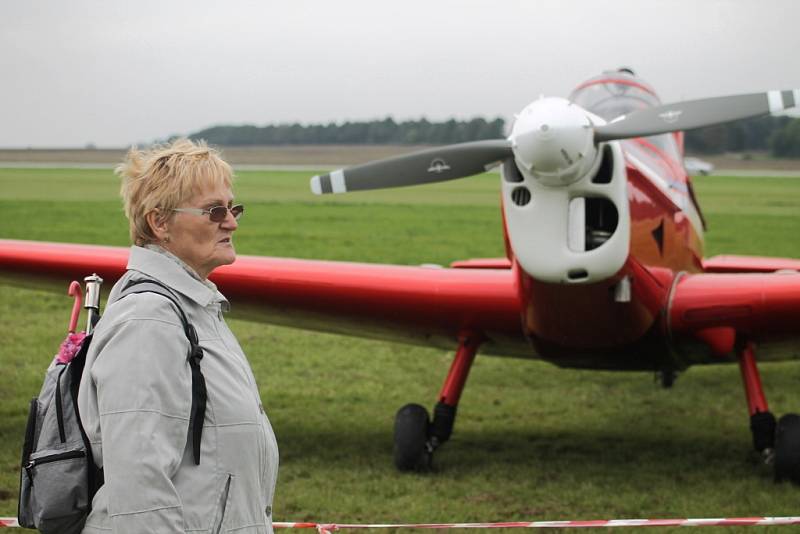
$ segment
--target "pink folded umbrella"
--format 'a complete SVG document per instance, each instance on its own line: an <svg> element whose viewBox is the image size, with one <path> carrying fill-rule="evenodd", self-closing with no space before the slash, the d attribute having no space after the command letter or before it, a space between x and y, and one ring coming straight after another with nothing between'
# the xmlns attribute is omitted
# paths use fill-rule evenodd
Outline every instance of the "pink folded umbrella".
<svg viewBox="0 0 800 534"><path fill-rule="evenodd" d="M72 281L68 290L68 295L75 297L68 328L68 334L61 344L58 352L55 356L55 362L65 364L70 362L79 351L86 336L86 332L75 332L81 308L82 294L80 283L76 281Z"/></svg>

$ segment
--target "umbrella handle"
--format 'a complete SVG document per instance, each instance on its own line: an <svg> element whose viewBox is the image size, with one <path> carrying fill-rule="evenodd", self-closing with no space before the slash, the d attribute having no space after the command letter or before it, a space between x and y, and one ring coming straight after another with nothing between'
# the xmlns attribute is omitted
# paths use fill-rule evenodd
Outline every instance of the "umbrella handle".
<svg viewBox="0 0 800 534"><path fill-rule="evenodd" d="M82 305L82 291L80 283L76 281L71 281L68 291L68 295L74 297L74 302L68 327L68 333L75 333L80 312Z"/></svg>

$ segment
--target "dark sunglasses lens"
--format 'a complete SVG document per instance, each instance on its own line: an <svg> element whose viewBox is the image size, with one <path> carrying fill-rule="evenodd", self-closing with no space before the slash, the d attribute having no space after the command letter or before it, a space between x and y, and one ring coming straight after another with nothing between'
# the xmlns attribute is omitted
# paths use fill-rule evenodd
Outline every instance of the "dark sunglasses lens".
<svg viewBox="0 0 800 534"><path fill-rule="evenodd" d="M240 204L241 205L236 205L229 208L222 206L215 206L209 210L210 221L219 223L224 222L227 217L227 214L229 210L237 221L240 218L244 210L244 206Z"/></svg>
<svg viewBox="0 0 800 534"><path fill-rule="evenodd" d="M227 211L228 211L227 207L221 206L215 206L209 210L210 216L211 221L219 223L224 221L227 215Z"/></svg>

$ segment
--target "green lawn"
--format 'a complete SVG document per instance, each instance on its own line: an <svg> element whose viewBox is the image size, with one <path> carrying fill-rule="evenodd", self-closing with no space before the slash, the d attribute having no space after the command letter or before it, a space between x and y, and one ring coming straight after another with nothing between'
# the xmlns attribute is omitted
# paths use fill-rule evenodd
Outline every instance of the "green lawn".
<svg viewBox="0 0 800 534"><path fill-rule="evenodd" d="M648 373L615 373L562 370L540 362L478 357L462 400L453 440L437 453L434 474L400 474L391 461L393 413L407 401L433 406L453 354L437 350L307 332L235 320L230 321L253 365L281 450L281 467L275 504L275 520L354 522L478 521L642 517L800 516L800 488L772 483L770 474L752 459L746 404L736 366L693 368L670 390L660 389ZM241 171L234 192L248 207L236 240L239 253L410 264L441 263L476 256L503 255L497 174L415 188L319 198L307 192L309 173ZM117 196L118 182L109 170L41 169L0 169L0 237L127 245L127 228ZM27 402L39 389L42 373L63 336L72 301L64 295L0 285L0 318L5 330L0 410L0 516L15 515L19 454ZM704 177L694 184L709 222L707 252L800 257L800 179ZM800 411L800 363L764 364L760 370L774 412Z"/></svg>

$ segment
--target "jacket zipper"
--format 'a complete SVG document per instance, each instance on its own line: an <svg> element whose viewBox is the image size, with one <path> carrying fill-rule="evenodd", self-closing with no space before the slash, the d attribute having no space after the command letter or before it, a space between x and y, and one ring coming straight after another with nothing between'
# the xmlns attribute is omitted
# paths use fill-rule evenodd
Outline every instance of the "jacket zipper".
<svg viewBox="0 0 800 534"><path fill-rule="evenodd" d="M224 328L227 332L220 331L223 327L215 324L215 329L223 347L232 356L240 370L243 374L250 387L250 391L254 398L258 410L261 415L265 413L252 370L244 355L232 349L227 340L226 333L233 337L233 335L229 328L224 324ZM220 311L220 323L224 323L221 319L221 308Z"/></svg>
<svg viewBox="0 0 800 534"><path fill-rule="evenodd" d="M222 531L222 526L225 516L230 488L232 480L232 475L228 474L227 480L223 491L221 497L220 502L221 506L219 519L218 524L214 526L213 532L217 534Z"/></svg>

